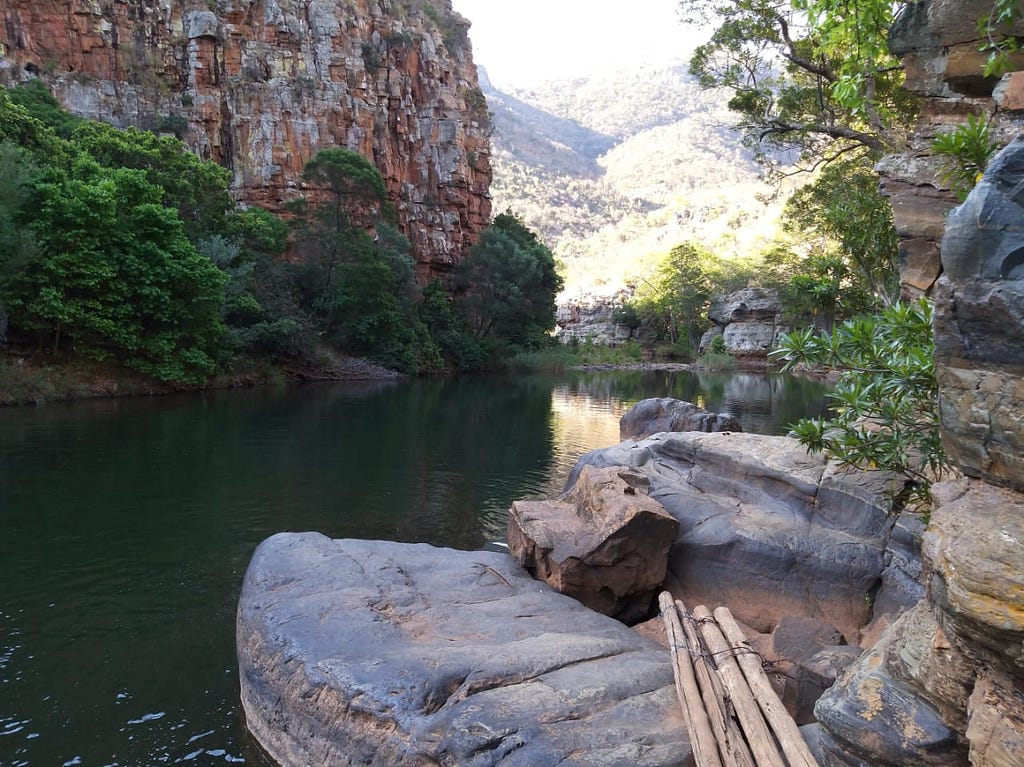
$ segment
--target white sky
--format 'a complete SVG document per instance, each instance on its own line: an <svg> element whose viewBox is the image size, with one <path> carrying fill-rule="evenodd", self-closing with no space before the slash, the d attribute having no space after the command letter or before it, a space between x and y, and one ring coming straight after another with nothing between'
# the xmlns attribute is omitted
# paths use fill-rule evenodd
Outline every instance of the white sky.
<svg viewBox="0 0 1024 767"><path fill-rule="evenodd" d="M496 86L526 86L540 81L620 68L624 65L686 61L695 46L706 40L707 35L683 27L678 18L679 0L630 0L624 3L605 0L517 0L510 2L495 0L452 0L454 9L472 22L469 34L473 47L475 64L485 68Z"/></svg>

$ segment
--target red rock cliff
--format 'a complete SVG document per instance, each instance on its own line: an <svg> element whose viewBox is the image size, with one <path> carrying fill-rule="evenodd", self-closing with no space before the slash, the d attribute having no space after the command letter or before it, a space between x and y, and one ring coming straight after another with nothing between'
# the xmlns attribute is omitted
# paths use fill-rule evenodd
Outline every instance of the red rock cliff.
<svg viewBox="0 0 1024 767"><path fill-rule="evenodd" d="M490 216L489 122L467 38L468 22L453 12L449 0L6 0L0 7L0 77L11 83L35 74L45 79L64 106L76 114L117 124L176 131L199 155L231 168L238 200L275 209L302 192L301 168L321 147L346 146L370 157L383 174L402 229L413 244L421 279L446 273L476 239Z"/></svg>

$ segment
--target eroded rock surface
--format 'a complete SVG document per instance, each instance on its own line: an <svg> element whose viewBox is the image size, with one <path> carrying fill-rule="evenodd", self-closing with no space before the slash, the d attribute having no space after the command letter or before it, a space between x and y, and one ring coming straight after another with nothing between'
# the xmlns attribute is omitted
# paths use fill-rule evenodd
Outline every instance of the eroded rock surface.
<svg viewBox="0 0 1024 767"><path fill-rule="evenodd" d="M620 418L620 440L642 439L660 432L681 432L692 431L709 432L728 431L741 432L742 428L738 420L728 413L712 413L692 403L672 398L651 398L640 401Z"/></svg>
<svg viewBox="0 0 1024 767"><path fill-rule="evenodd" d="M316 533L285 533L271 537L258 547L247 571L238 610L237 634L242 698L248 729L280 765L402 765L605 766L692 765L676 698L668 654L654 642L532 579L505 555L374 541L331 540Z"/></svg>
<svg viewBox="0 0 1024 767"><path fill-rule="evenodd" d="M936 301L936 374L940 384L939 403L945 448L951 460L969 474L1024 491L1024 285L1024 137L1019 138L1000 152L966 202L950 214L942 244L943 275L938 282Z"/></svg>
<svg viewBox="0 0 1024 767"><path fill-rule="evenodd" d="M511 556L536 576L560 592L573 597L592 609L631 624L649 615L654 600L665 581L668 552L677 535L679 524L659 503L647 495L648 479L623 467L598 468L584 467L574 487L560 499L543 501L516 501L509 512L508 541Z"/></svg>
<svg viewBox="0 0 1024 767"><path fill-rule="evenodd" d="M707 351L714 337L720 334L723 338L726 350L731 354L748 357L762 357L777 345L779 335L789 329L783 318L779 295L776 290L755 287L741 290L731 294L715 297L707 313L716 326L704 335L700 344L700 351Z"/></svg>
<svg viewBox="0 0 1024 767"><path fill-rule="evenodd" d="M768 634L783 616L794 615L815 618L837 627L850 644L857 644L863 627L872 619L872 596L884 586L895 519L888 514L893 478L881 472L840 472L819 456L809 455L795 439L748 434L691 432L659 435L586 453L570 477L570 486L586 466L627 466L650 481L649 494L680 522L679 535L669 554L669 569L686 593L687 603L727 605L741 622ZM900 597L900 588L891 589L894 610L907 609L922 596L919 588Z"/></svg>

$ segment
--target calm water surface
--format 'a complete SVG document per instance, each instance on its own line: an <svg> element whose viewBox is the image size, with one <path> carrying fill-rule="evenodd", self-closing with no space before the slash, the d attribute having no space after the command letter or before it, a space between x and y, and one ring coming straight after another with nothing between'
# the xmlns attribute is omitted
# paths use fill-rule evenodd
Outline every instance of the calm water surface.
<svg viewBox="0 0 1024 767"><path fill-rule="evenodd" d="M580 453L618 442L618 418L630 405L647 396L674 396L737 415L747 431L782 434L794 419L821 411L822 386L778 376L622 371L359 385L335 385L0 409L0 767L262 763L241 726L234 649L234 609L244 571L255 545L278 530L316 530L333 537L379 538L475 549L504 538L506 508L517 498L556 494Z"/></svg>

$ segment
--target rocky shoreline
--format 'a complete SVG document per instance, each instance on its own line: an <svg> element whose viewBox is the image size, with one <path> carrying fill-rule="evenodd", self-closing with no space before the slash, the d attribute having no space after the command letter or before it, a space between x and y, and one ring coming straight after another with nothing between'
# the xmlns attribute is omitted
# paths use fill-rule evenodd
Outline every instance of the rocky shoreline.
<svg viewBox="0 0 1024 767"><path fill-rule="evenodd" d="M737 431L656 433L586 454L571 475L570 491L557 500L514 504L509 521L510 555L371 541L332 541L315 533L275 535L259 547L248 570L239 606L238 644L243 704L249 729L279 764L584 765L685 765L690 757L659 621L650 622L655 594L666 580L676 595L690 603L726 604L745 625L750 640L777 669L778 691L799 722L812 722L816 699L880 632L921 597L918 563L920 523L887 514L891 476L840 471L787 438L738 433ZM623 418L626 431L648 432L679 407L661 399L638 404L642 418Z"/></svg>

